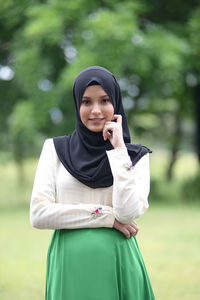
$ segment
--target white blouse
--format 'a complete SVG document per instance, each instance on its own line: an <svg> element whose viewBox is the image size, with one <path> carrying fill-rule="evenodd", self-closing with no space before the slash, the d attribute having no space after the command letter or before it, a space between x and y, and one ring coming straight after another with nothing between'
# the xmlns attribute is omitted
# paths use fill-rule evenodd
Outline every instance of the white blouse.
<svg viewBox="0 0 200 300"><path fill-rule="evenodd" d="M111 150L106 152L108 157L114 180L112 186L105 188L99 188L93 189L81 183L66 170L60 161L55 150L53 139L47 139L44 144L40 157L36 172L31 199L30 212L30 218L32 226L41 229L68 229L85 228L112 227L115 219L124 224L128 224L141 215L148 209L148 196L150 188L149 153L145 154L130 171L125 167L126 163L130 164L131 161L126 148L120 148ZM101 213L95 219L93 213L100 208Z"/></svg>

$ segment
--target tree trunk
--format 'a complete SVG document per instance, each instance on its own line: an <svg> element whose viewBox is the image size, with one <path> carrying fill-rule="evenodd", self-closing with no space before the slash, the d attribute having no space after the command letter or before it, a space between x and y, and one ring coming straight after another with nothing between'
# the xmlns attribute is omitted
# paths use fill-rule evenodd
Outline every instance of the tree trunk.
<svg viewBox="0 0 200 300"><path fill-rule="evenodd" d="M170 160L169 166L167 172L167 180L170 181L173 179L173 170L175 165L176 159L177 161L178 152L178 148L179 147L176 146L172 147L172 148Z"/></svg>
<svg viewBox="0 0 200 300"><path fill-rule="evenodd" d="M197 154L199 163L200 165L200 84L198 84L196 88L195 98L196 114L196 140Z"/></svg>
<svg viewBox="0 0 200 300"><path fill-rule="evenodd" d="M171 152L170 162L169 163L169 168L168 166L166 177L167 175L167 180L170 181L173 179L173 173L174 167L178 157L178 152L180 145L182 135L181 124L181 120L180 113L178 110L175 116L175 127L173 141Z"/></svg>
<svg viewBox="0 0 200 300"><path fill-rule="evenodd" d="M16 161L16 162L18 177L18 181L20 186L23 186L24 185L26 180L25 179L25 175L23 161L21 160L20 160Z"/></svg>

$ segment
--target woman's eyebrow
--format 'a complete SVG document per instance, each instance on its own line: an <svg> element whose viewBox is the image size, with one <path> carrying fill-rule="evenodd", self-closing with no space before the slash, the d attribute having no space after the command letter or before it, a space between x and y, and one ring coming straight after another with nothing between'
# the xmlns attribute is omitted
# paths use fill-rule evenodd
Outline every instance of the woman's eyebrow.
<svg viewBox="0 0 200 300"><path fill-rule="evenodd" d="M82 99L84 98L89 99L91 98L88 96L83 96Z"/></svg>
<svg viewBox="0 0 200 300"><path fill-rule="evenodd" d="M99 97L102 98L106 97L111 98L106 94ZM82 100L83 98L90 99L92 98L88 96L87 96L82 96Z"/></svg>

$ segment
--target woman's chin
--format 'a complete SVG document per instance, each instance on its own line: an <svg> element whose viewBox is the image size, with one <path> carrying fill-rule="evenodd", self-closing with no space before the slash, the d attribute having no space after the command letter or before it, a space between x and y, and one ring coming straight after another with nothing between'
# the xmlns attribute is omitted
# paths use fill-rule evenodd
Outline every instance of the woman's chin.
<svg viewBox="0 0 200 300"><path fill-rule="evenodd" d="M103 127L101 126L91 126L87 127L90 131L95 132L102 132L103 131Z"/></svg>

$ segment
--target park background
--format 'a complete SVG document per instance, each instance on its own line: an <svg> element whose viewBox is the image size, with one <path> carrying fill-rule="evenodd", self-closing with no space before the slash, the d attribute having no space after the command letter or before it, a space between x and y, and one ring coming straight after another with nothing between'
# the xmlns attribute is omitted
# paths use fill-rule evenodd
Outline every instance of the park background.
<svg viewBox="0 0 200 300"><path fill-rule="evenodd" d="M114 0L33 0L0 0L0 261L0 300L21 299L44 299L46 254L52 231L41 231L31 228L29 220L29 204L34 176L39 156L44 140L49 137L72 133L75 124L72 91L72 85L76 76L83 68L94 65L99 65L107 68L113 72L119 81L132 136L132 142L145 144L152 149L151 160L151 191L149 199L150 205L149 211L138 220L139 228L138 240L157 300L200 300L200 236L199 199L200 187L200 1L196 0L185 1L175 0L126 0L122 1Z"/></svg>

